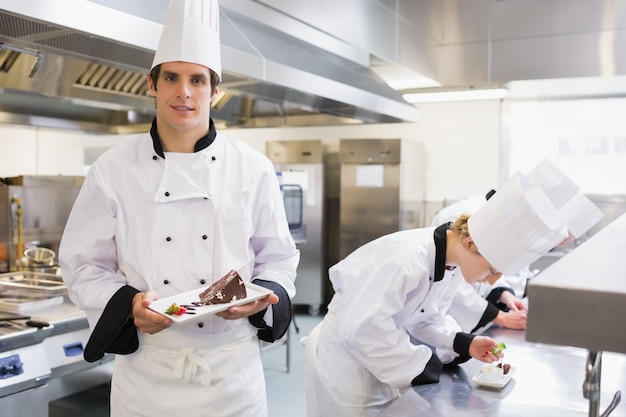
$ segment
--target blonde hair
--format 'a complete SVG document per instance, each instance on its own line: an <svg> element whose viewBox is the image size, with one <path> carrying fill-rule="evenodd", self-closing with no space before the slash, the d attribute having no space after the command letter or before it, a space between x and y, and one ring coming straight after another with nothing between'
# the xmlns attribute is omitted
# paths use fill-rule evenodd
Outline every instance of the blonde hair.
<svg viewBox="0 0 626 417"><path fill-rule="evenodd" d="M462 214L453 222L449 230L457 233L463 238L470 236L468 225L468 220L470 215L466 214Z"/></svg>

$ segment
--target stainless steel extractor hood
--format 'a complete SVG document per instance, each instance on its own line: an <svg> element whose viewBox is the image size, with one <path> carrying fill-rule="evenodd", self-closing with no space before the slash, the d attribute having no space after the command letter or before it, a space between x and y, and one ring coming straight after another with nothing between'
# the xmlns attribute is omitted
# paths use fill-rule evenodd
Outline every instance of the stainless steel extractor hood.
<svg viewBox="0 0 626 417"><path fill-rule="evenodd" d="M151 19L105 5L111 1L68 0L26 1L18 0L0 0L0 122L17 123L115 133L122 132L143 131L154 116L154 102L146 94L145 74L149 71L168 0L150 0L148 7L158 17ZM215 121L225 126L248 127L320 125L355 123L419 122L419 111L388 86L364 64L313 45L272 26L273 22L250 18L247 14L223 6L221 24L223 72L222 93L212 113Z"/></svg>

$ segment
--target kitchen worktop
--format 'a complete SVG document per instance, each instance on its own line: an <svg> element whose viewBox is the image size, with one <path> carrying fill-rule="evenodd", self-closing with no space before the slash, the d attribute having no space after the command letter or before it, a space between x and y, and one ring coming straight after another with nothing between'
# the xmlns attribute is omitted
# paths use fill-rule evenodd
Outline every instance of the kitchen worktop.
<svg viewBox="0 0 626 417"><path fill-rule="evenodd" d="M477 374L484 364L473 359L463 364L444 371L439 383L413 387L381 413L379 417L449 417L470 416L493 417L548 417L589 416L589 401L583 397L582 385L584 381L587 350L579 348L551 345L526 341L524 331L490 327L484 333L507 345L504 361L515 367L515 372L509 383L501 389L485 388L472 381L472 377ZM605 410L617 390L626 391L626 355L605 352L603 358L600 409ZM612 413L610 417L626 417L626 405L622 401Z"/></svg>
<svg viewBox="0 0 626 417"><path fill-rule="evenodd" d="M568 346L574 346L594 351L607 351L626 354L626 333L623 325L626 313L626 218L625 214L606 226L602 230L541 273L529 282L527 290L529 306L527 338L533 341Z"/></svg>

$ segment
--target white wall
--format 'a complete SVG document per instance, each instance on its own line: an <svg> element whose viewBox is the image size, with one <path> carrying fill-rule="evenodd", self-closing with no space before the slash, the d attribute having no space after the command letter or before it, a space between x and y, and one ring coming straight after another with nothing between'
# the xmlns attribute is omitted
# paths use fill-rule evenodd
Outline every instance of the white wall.
<svg viewBox="0 0 626 417"><path fill-rule="evenodd" d="M239 129L230 129L222 132L229 136L241 138L261 152L265 153L265 142L274 140L321 139L327 152L339 152L339 139L362 138L400 138L423 142L425 151L425 193L427 201L442 201L446 196L455 195L474 196L498 187L501 167L501 104L499 100L469 102L435 103L421 106L422 121L418 124L411 123L320 127ZM93 135L79 132L6 125L0 125L0 177L23 175L84 175L85 149L108 147L120 142L130 136L124 135Z"/></svg>
<svg viewBox="0 0 626 417"><path fill-rule="evenodd" d="M84 159L85 149L92 148L106 148L114 145L129 137L121 135L98 135L70 130L62 130L16 125L0 125L0 177L9 177L23 175L84 175Z"/></svg>
<svg viewBox="0 0 626 417"><path fill-rule="evenodd" d="M423 121L419 126L419 139L426 144L426 166L427 200L438 201L450 195L463 195L469 197L485 194L490 188L499 188L503 163L501 116L501 102L497 100L483 100L485 101L434 103L420 106Z"/></svg>
<svg viewBox="0 0 626 417"><path fill-rule="evenodd" d="M425 149L426 197L427 201L440 201L450 195L464 195L470 197L486 193L490 188L498 188L501 168L501 104L499 100L486 100L470 102L434 103L421 105L421 122L417 124L408 123L394 124L268 129L230 129L225 134L243 139L261 152L265 151L265 142L275 140L321 139L327 152L339 152L339 139L362 138L401 138L423 142Z"/></svg>

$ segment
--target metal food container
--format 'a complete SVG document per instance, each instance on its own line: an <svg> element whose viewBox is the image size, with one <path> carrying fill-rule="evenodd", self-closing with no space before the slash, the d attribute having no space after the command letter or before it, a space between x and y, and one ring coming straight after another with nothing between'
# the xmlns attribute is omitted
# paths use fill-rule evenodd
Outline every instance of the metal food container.
<svg viewBox="0 0 626 417"><path fill-rule="evenodd" d="M53 274L49 274L26 271L15 272L0 274L0 311L5 311L17 313L27 313L60 304L64 302L64 298L67 294L67 288L64 283L61 276Z"/></svg>
<svg viewBox="0 0 626 417"><path fill-rule="evenodd" d="M55 264L56 253L52 250L47 248L41 247L33 247L25 250L24 255L29 265L38 266L51 266Z"/></svg>

